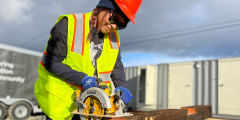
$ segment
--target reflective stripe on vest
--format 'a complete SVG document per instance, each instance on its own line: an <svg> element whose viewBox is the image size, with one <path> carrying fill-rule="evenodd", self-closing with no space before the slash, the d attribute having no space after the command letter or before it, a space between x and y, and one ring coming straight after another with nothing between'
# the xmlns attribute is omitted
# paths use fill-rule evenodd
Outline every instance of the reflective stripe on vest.
<svg viewBox="0 0 240 120"><path fill-rule="evenodd" d="M112 71L107 71L105 72L99 72L99 79L100 77L103 81L104 79L104 82L107 82L111 80L110 74L111 76Z"/></svg>
<svg viewBox="0 0 240 120"><path fill-rule="evenodd" d="M85 30L85 15L83 14L72 14L75 20L75 27L73 39L72 45L73 43L71 50L73 51L71 52L75 52L79 54L83 55L84 51L84 46Z"/></svg>
<svg viewBox="0 0 240 120"><path fill-rule="evenodd" d="M112 33L108 33L109 37L110 45L112 49L119 49L118 39L116 33L117 32L110 32Z"/></svg>
<svg viewBox="0 0 240 120"><path fill-rule="evenodd" d="M115 91L115 89L113 81L112 81L110 76L112 72L113 71L107 71L105 72L99 72L99 76L104 82L104 83L108 84L107 85L110 89L110 96L114 95L114 92L111 91Z"/></svg>

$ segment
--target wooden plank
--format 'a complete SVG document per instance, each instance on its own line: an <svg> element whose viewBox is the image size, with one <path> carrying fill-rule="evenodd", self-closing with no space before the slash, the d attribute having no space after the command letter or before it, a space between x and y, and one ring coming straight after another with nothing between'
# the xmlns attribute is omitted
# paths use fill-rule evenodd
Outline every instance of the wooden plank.
<svg viewBox="0 0 240 120"><path fill-rule="evenodd" d="M212 110L211 105L196 105L198 106L193 106L183 107L180 109L187 109L189 113L187 120L193 120L191 119L198 120L202 120L207 118L211 118L212 116Z"/></svg>
<svg viewBox="0 0 240 120"><path fill-rule="evenodd" d="M180 109L167 109L163 110L145 111L129 111L129 115L132 115L130 116L123 116L105 115L97 115L87 114L87 115L93 116L104 117L105 117L105 120L205 120L226 120L228 119L212 118L212 113L211 106L209 105L200 105L196 106L193 106L183 107ZM72 111L73 114L86 115L86 114L80 113L76 112L78 111L76 109L73 113Z"/></svg>
<svg viewBox="0 0 240 120"><path fill-rule="evenodd" d="M71 111L72 114L85 115L98 117L102 117L115 118L120 117L131 116L134 114L124 113L125 114L114 116L116 115L100 115L90 114L80 113L76 110L75 109L72 113Z"/></svg>

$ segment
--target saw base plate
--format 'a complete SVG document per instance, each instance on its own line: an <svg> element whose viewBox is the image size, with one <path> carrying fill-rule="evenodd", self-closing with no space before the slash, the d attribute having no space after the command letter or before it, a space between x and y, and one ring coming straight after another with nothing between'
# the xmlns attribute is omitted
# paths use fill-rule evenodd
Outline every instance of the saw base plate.
<svg viewBox="0 0 240 120"><path fill-rule="evenodd" d="M73 114L85 115L97 117L103 117L112 118L123 117L127 116L131 116L134 114L127 113L123 113L125 114L114 116L116 115L97 115L89 114L81 113L76 110L75 110L72 112L70 113Z"/></svg>

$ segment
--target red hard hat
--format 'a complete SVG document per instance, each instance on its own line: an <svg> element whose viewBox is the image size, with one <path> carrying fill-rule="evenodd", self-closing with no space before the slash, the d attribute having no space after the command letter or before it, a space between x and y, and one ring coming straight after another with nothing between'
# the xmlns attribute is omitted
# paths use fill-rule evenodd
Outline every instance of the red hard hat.
<svg viewBox="0 0 240 120"><path fill-rule="evenodd" d="M128 18L135 24L135 20L134 19L137 12L142 2L142 0L115 0L115 1L119 7Z"/></svg>

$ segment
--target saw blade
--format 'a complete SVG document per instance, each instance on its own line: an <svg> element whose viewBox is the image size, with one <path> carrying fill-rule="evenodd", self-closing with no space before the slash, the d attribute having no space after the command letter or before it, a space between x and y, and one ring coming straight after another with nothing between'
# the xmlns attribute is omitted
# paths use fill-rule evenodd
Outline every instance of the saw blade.
<svg viewBox="0 0 240 120"><path fill-rule="evenodd" d="M100 115L104 115L106 114L106 110L104 108L103 109L101 104L97 97L93 96L90 96L86 98L84 102L85 105L86 103L86 108L82 111L86 114ZM85 116L86 120L90 120L91 118L90 116L86 115ZM103 117L98 117L99 120L103 119L101 118Z"/></svg>

